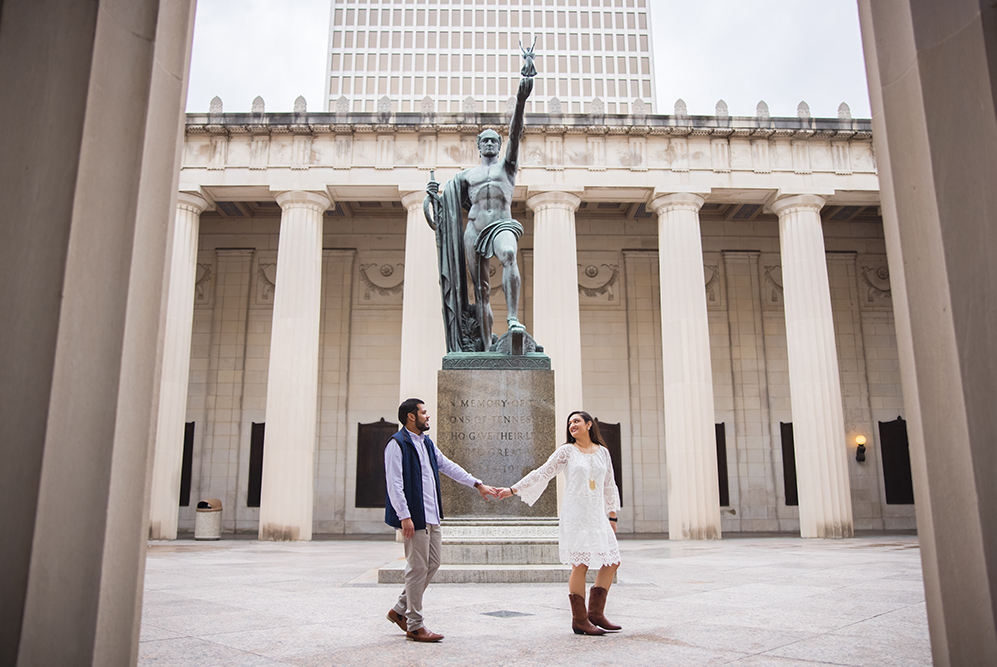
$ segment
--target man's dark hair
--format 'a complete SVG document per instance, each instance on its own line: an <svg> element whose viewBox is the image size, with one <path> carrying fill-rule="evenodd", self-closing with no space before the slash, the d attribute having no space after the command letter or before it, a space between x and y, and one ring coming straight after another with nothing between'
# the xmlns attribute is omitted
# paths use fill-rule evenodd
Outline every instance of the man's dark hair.
<svg viewBox="0 0 997 667"><path fill-rule="evenodd" d="M417 407L421 404L425 404L423 400L418 398L409 398L402 402L398 409L398 420L402 426L405 426L407 419L407 415L419 412Z"/></svg>

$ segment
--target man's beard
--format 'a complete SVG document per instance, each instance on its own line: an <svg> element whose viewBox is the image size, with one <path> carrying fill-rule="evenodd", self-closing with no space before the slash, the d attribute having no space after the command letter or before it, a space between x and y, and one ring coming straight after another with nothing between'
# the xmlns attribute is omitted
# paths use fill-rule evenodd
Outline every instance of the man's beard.
<svg viewBox="0 0 997 667"><path fill-rule="evenodd" d="M422 433L423 433L431 429L430 428L430 427L427 420L427 422L421 423L417 423L417 428L421 434Z"/></svg>

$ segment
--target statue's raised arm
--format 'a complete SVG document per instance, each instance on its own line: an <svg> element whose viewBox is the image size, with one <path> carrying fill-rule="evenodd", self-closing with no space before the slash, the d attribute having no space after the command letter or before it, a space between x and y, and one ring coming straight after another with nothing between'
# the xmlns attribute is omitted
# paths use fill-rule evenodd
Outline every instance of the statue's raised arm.
<svg viewBox="0 0 997 667"><path fill-rule="evenodd" d="M523 48L521 41L520 46L525 63L521 70L521 79L517 95L517 101L513 117L510 125L509 144L507 148L506 159L507 166L514 174L518 164L518 156L524 121L525 104L534 87L534 78L537 72L534 62L535 58L534 50L536 39L528 49Z"/></svg>

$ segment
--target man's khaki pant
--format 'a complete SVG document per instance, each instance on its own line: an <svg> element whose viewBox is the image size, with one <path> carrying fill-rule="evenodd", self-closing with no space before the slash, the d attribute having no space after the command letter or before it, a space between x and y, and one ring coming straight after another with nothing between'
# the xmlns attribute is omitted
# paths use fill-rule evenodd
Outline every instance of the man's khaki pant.
<svg viewBox="0 0 997 667"><path fill-rule="evenodd" d="M441 544L441 531L439 525L427 525L426 529L416 530L413 538L404 540L404 547L407 563L404 574L405 588L399 597L394 609L398 614L406 616L408 631L413 632L424 626L422 610L424 591L432 580L440 565Z"/></svg>

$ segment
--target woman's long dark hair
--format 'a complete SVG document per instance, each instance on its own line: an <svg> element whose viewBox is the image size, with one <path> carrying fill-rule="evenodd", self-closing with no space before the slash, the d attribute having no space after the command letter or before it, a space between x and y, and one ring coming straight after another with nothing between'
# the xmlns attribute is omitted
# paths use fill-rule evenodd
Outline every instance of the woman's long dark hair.
<svg viewBox="0 0 997 667"><path fill-rule="evenodd" d="M591 424L589 431L591 441L602 446L606 446L599 431L598 422L592 418L590 414L584 411L575 411L570 413L567 419L566 434L568 443L573 443L577 440L570 434L570 422L573 416L578 415L582 417L586 424Z"/></svg>

